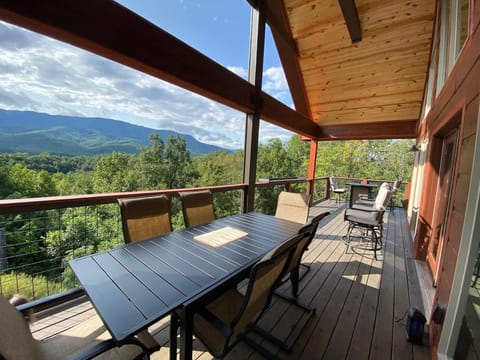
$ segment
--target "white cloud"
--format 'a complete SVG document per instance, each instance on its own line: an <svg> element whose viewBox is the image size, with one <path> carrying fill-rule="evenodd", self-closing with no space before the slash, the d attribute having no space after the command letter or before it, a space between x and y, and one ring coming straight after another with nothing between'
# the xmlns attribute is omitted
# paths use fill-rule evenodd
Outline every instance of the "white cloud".
<svg viewBox="0 0 480 360"><path fill-rule="evenodd" d="M71 46L8 24L0 21L0 108L37 111L53 114L111 118L158 129L168 129L191 135L203 142L227 148L234 149L243 147L245 119L244 114L160 80ZM286 90L286 82L281 68L268 68L264 74L265 91L281 100ZM288 132L268 124L262 127L262 141L278 136L285 138ZM240 67L229 67L229 69L243 78L247 77L247 70Z"/></svg>

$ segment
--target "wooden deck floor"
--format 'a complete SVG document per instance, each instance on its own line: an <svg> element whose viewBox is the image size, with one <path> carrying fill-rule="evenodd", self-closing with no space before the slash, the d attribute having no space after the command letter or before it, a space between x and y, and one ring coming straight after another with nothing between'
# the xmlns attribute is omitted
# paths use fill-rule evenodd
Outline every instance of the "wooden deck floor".
<svg viewBox="0 0 480 360"><path fill-rule="evenodd" d="M372 251L360 250L345 252L345 246L342 240L347 224L343 220L343 204L339 205L333 201L317 204L312 211L312 215L328 210L332 214L323 220L309 250L304 258L304 262L311 263L311 271L301 280L299 298L304 303L316 308L316 313L308 322L292 352L288 355L258 338L262 344L281 358L292 359L430 359L430 349L426 346L409 344L405 338L406 311L411 306L423 308L414 261L411 257L410 240L403 208L385 213L384 245L375 261ZM279 338L288 339L304 315L299 309L278 298L274 298L272 305L260 322L260 326ZM36 338L44 338L71 326L77 318L81 321L89 316L97 316L88 301L80 306L40 319L31 327ZM154 354L153 359L168 359L168 318L150 329L163 347L160 352ZM227 355L226 359L263 359L260 355L241 342ZM194 359L212 359L199 340L194 340ZM282 290L289 293L289 283Z"/></svg>

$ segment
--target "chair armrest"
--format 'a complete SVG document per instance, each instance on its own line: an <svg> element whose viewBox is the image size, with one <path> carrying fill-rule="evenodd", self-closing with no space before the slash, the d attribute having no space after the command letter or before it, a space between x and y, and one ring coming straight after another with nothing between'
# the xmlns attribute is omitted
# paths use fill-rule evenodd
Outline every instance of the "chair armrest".
<svg viewBox="0 0 480 360"><path fill-rule="evenodd" d="M211 323L214 327L227 337L232 335L233 331L231 327L222 320L212 313L206 309L204 308L203 308L198 310L198 314L202 316L206 320Z"/></svg>
<svg viewBox="0 0 480 360"><path fill-rule="evenodd" d="M30 311L37 312L53 307L85 295L84 289L80 287L76 287L78 288L71 289L58 294L52 295L25 303L20 305L16 306L17 311L18 311L25 315Z"/></svg>

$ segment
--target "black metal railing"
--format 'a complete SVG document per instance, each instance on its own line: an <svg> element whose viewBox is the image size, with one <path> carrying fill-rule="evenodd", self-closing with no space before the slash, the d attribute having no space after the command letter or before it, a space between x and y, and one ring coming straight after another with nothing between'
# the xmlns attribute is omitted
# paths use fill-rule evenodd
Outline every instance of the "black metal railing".
<svg viewBox="0 0 480 360"><path fill-rule="evenodd" d="M116 203L118 198L165 194L172 199L172 223L175 229L181 229L184 223L178 193L187 189L171 189L165 190L122 193L99 194L22 199L0 200L0 294L7 297L19 292L32 300L70 289L77 285L73 274L67 265L69 259L109 249L124 244L119 208ZM295 178L278 178L259 181L256 185L256 211L272 215L275 210L278 193L283 190L299 192L310 192L314 203L330 197L328 177L319 177L315 179ZM223 217L241 212L242 196L246 189L246 184L203 187L197 189L210 189L213 193L217 217ZM340 182L359 181L360 179L340 178ZM402 195L396 197L399 205ZM370 180L380 184L383 180Z"/></svg>

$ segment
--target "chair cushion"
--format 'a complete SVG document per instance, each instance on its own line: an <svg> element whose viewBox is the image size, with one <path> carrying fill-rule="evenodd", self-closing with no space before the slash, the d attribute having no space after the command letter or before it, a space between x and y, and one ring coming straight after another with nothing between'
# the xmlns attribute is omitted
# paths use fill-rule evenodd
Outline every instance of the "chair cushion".
<svg viewBox="0 0 480 360"><path fill-rule="evenodd" d="M345 211L345 220L368 225L376 226L382 223L383 219L383 211L365 211L357 209L350 208Z"/></svg>
<svg viewBox="0 0 480 360"><path fill-rule="evenodd" d="M379 191L375 200L375 202L374 206L375 210L384 210L388 204L391 195L389 183L383 183L379 190Z"/></svg>

